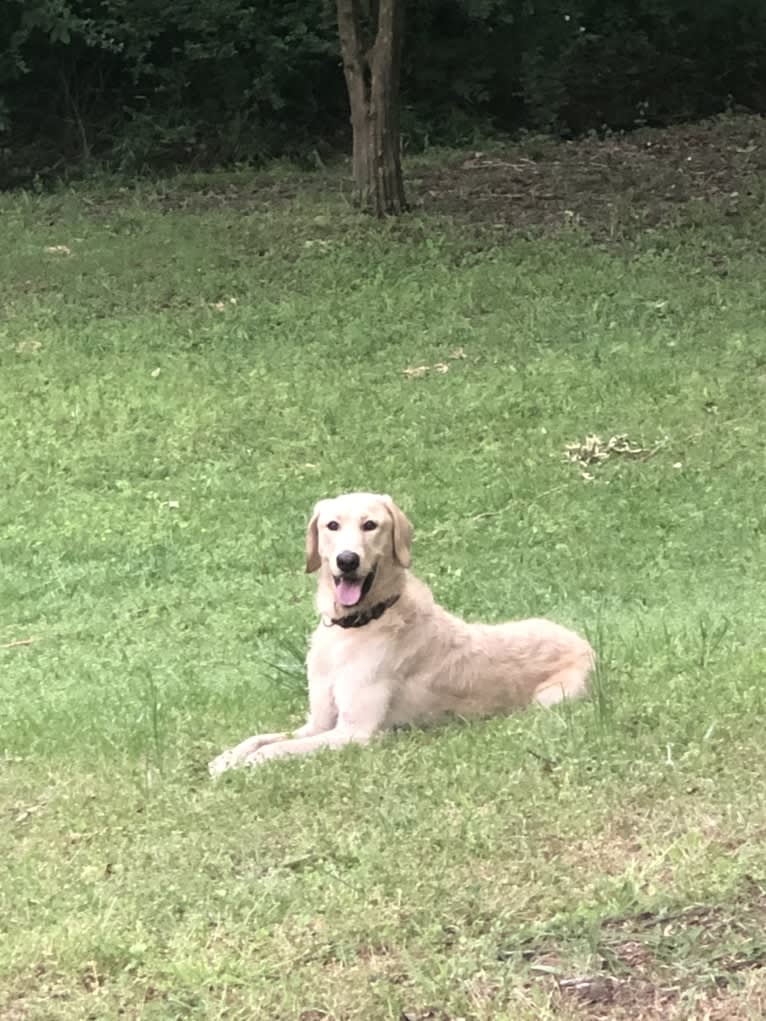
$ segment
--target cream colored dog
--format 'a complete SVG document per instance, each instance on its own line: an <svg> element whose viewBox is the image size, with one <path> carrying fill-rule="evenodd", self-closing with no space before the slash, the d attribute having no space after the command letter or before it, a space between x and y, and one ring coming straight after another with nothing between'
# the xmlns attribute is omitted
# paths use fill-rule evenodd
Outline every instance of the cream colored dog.
<svg viewBox="0 0 766 1021"><path fill-rule="evenodd" d="M307 660L310 710L307 723L296 732L256 735L218 756L208 767L214 777L232 766L253 765L285 756L304 754L323 748L368 742L375 734L401 724L430 722L450 715L463 716L505 713L532 703L547 706L585 694L595 654L588 643L573 632L547 620L533 619L495 625L469 624L437 606L429 589L410 573L412 526L389 496L355 492L317 503L306 535L306 571L320 572L316 604L322 620L313 635Z"/></svg>

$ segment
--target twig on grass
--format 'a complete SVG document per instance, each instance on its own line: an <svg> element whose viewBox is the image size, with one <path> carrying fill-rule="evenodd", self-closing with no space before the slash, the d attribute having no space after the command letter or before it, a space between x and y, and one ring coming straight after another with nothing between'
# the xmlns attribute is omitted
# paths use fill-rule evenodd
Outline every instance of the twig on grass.
<svg viewBox="0 0 766 1021"><path fill-rule="evenodd" d="M36 640L32 637L24 639L18 639L6 644L0 645L0 649L8 649L21 646L29 646Z"/></svg>

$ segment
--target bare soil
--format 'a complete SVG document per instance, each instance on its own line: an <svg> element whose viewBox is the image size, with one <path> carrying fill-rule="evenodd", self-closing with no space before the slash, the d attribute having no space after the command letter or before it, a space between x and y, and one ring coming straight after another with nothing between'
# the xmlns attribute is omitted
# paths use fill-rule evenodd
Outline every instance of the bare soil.
<svg viewBox="0 0 766 1021"><path fill-rule="evenodd" d="M646 231L695 223L711 217L735 218L766 199L766 117L739 114L663 129L643 129L630 133L565 141L538 136L473 152L452 152L413 157L405 161L405 185L412 212L448 217L484 231L537 235L577 229L605 242L629 238ZM144 193L147 204L159 204L165 209L237 208L245 212L294 201L301 196L321 193L349 198L348 163L344 162L310 173L259 172L252 174L217 175L189 180L170 179L153 195ZM412 218L402 218L404 233Z"/></svg>
<svg viewBox="0 0 766 1021"><path fill-rule="evenodd" d="M442 165L424 162L410 169L408 184L412 202L427 212L447 214L500 229L547 231L576 226L606 240L642 229L678 225L712 204L724 215L736 215L746 203L763 200L766 165L766 118L739 114L661 130L643 130L607 138L589 137L570 142L539 138L447 159Z"/></svg>

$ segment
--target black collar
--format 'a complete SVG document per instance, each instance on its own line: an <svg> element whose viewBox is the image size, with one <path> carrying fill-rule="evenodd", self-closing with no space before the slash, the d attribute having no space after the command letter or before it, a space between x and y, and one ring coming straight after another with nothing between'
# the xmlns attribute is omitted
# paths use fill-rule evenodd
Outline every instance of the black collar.
<svg viewBox="0 0 766 1021"><path fill-rule="evenodd" d="M351 628L357 628L365 626L372 621L380 618L391 607L399 600L400 595L396 594L383 601L372 606L369 610L337 618L331 618L331 622L328 626L336 625L344 629Z"/></svg>

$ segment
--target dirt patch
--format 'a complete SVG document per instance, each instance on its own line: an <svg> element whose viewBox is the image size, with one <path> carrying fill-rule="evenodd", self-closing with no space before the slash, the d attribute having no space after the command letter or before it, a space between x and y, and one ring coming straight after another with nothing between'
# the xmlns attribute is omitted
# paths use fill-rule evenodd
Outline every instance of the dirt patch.
<svg viewBox="0 0 766 1021"><path fill-rule="evenodd" d="M662 130L648 129L602 139L591 137L569 142L535 139L447 160L443 165L423 165L410 171L408 182L414 201L426 211L446 214L501 229L529 230L579 228L604 239L617 239L644 229L677 224L693 218L702 204L718 206L723 215L736 215L746 203L762 198L766 168L766 118L740 114Z"/></svg>
<svg viewBox="0 0 766 1021"><path fill-rule="evenodd" d="M414 211L452 218L481 232L489 230L498 235L518 233L532 235L577 229L603 241L628 239L647 229L693 223L714 211L723 218L742 214L766 196L766 118L752 115L729 115L702 122L663 129L649 129L603 138L592 136L573 141L531 137L515 143L494 145L481 152L452 152L441 156L411 157L404 162L407 195ZM337 207L338 195L350 210L349 162L344 158L315 172L263 172L202 175L198 178L168 178L140 191L141 205L168 211L202 212L217 209L250 212L289 205L306 198ZM123 208L132 189L124 187L86 200L95 219L108 216ZM330 208L323 209L316 230L329 236L348 230L348 221L340 223ZM405 215L397 227L406 238L417 222Z"/></svg>
<svg viewBox="0 0 766 1021"><path fill-rule="evenodd" d="M695 961L701 971L714 977L717 985L724 986L734 972L766 967L766 898L760 893L751 901L735 907L698 905L675 913L665 914L644 913L630 918L610 920L602 924L599 951L605 966L617 971L615 965L626 965L634 971L638 969L660 971L673 977L677 975L679 962L684 962L684 971L690 971Z"/></svg>
<svg viewBox="0 0 766 1021"><path fill-rule="evenodd" d="M427 1008L423 1010L413 1010L407 1009L400 1014L400 1021L452 1021L448 1016L437 1008Z"/></svg>
<svg viewBox="0 0 766 1021"><path fill-rule="evenodd" d="M759 889L754 896L738 905L714 906L698 905L673 913L646 912L633 916L605 920L601 925L588 974L568 975L562 951L549 944L522 952L532 975L542 971L543 976L531 980L552 986L561 1010L591 1021L664 1021L698 1018L720 1021L766 1016L766 953L766 898Z"/></svg>
<svg viewBox="0 0 766 1021"><path fill-rule="evenodd" d="M705 989L690 987L683 988L658 986L650 982L638 980L618 982L612 980L606 996L591 997L586 991L579 999L563 989L560 995L560 1004L572 1014L586 1021L752 1021L756 1018L766 1017L766 980L760 975L757 980L735 990L722 990L714 987Z"/></svg>
<svg viewBox="0 0 766 1021"><path fill-rule="evenodd" d="M636 980L622 983L612 977L595 977L563 980L559 986L560 1001L577 1014L594 1019L651 1019L668 1017L668 1010L677 999L677 990L661 988L648 981Z"/></svg>

